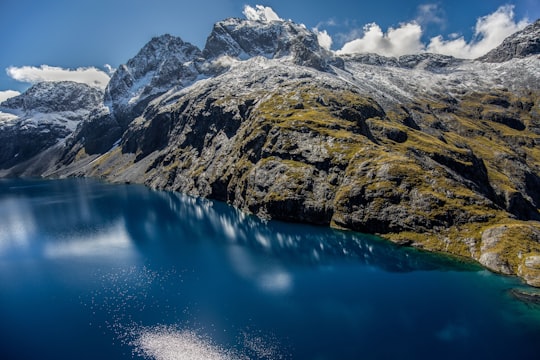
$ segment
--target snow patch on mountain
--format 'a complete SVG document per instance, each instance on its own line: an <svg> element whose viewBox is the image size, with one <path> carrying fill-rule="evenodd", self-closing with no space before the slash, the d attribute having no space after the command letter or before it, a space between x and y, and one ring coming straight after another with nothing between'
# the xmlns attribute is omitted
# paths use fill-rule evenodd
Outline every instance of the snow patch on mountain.
<svg viewBox="0 0 540 360"><path fill-rule="evenodd" d="M535 88L540 89L540 59L533 57L521 59L516 59L496 65L466 60L455 61L450 58L441 58L434 63L432 58L422 56L408 59L398 58L382 58L378 56L373 56L366 58L348 58L345 62L345 70L336 70L337 74L344 80L354 85L363 92L383 104L406 102L419 98L448 94L452 96L458 96L471 91L488 91L499 88L519 89L526 88Z"/></svg>

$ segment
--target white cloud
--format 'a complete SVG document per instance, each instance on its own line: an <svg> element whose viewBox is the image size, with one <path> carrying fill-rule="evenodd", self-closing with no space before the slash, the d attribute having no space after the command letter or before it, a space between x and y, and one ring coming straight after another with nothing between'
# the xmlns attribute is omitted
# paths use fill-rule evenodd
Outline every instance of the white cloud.
<svg viewBox="0 0 540 360"><path fill-rule="evenodd" d="M256 5L255 8L245 4L243 12L244 16L249 20L256 21L268 22L275 21L283 21L274 11L271 7L267 7L260 5Z"/></svg>
<svg viewBox="0 0 540 360"><path fill-rule="evenodd" d="M341 50L337 51L338 54L375 53L385 56L398 56L425 52L429 52L454 56L458 58L465 58L469 59L480 57L500 44L505 38L528 25L528 20L524 19L518 22L514 20L514 8L511 4L499 8L492 14L478 18L475 29L474 38L468 42L463 37L456 34L450 34L448 39L444 39L441 35L431 38L427 45L421 41L423 30L419 22L415 21L401 24L398 28L389 28L386 34L375 22L364 26L361 36L344 44ZM438 6L431 4L419 6L419 15L418 20L424 23L434 22L444 25L444 18L440 14ZM354 29L351 33L359 32Z"/></svg>
<svg viewBox="0 0 540 360"><path fill-rule="evenodd" d="M333 41L331 37L327 32L326 30L319 31L317 28L313 29L313 30L317 36L318 42L321 47L327 50L330 50Z"/></svg>
<svg viewBox="0 0 540 360"><path fill-rule="evenodd" d="M10 67L6 69L7 74L15 80L35 84L33 83L52 81L72 81L82 83L99 88L104 89L109 81L109 75L102 71L94 67L71 69L67 69L45 65L41 65L40 67L29 66L15 67Z"/></svg>
<svg viewBox="0 0 540 360"><path fill-rule="evenodd" d="M338 26L338 22L335 19L331 18L330 19L323 21L319 22L316 26L315 28L317 29L321 27L322 26L327 26L331 27L334 26Z"/></svg>
<svg viewBox="0 0 540 360"><path fill-rule="evenodd" d="M438 4L429 3L427 4L422 4L418 6L417 15L415 21L420 24L425 26L426 25L432 23L444 26L446 22L444 10L440 8Z"/></svg>
<svg viewBox="0 0 540 360"><path fill-rule="evenodd" d="M474 39L468 42L462 37L454 38L451 40L445 40L442 36L438 36L431 39L426 51L454 56L460 58L476 58L485 54L500 44L505 38L528 25L528 20L524 19L516 23L514 20L514 8L511 4L501 7L492 14L479 18L476 23Z"/></svg>
<svg viewBox="0 0 540 360"><path fill-rule="evenodd" d="M11 90L8 90L4 91L0 91L0 103L12 97L14 97L20 95L20 92Z"/></svg>
<svg viewBox="0 0 540 360"><path fill-rule="evenodd" d="M378 25L374 23L369 24L364 27L363 37L351 41L345 44L342 49L338 51L338 54L369 53L376 53L385 56L399 56L409 54L418 53L422 51L424 47L421 41L422 31L421 26L414 22L401 24L399 28L389 28L386 34L382 30Z"/></svg>

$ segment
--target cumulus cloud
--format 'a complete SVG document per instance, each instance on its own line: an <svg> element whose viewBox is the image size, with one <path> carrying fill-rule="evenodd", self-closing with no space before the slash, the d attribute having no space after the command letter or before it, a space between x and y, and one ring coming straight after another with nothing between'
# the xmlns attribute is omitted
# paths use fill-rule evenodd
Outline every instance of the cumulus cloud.
<svg viewBox="0 0 540 360"><path fill-rule="evenodd" d="M67 69L45 65L41 65L40 67L29 66L15 67L10 67L6 69L7 74L12 78L18 81L30 83L35 84L33 83L52 81L71 81L88 84L87 85L99 88L104 89L109 81L110 77L105 72L93 67L71 69Z"/></svg>
<svg viewBox="0 0 540 360"><path fill-rule="evenodd" d="M319 31L317 28L313 29L313 30L317 36L318 42L321 47L327 50L330 50L333 41L331 37L327 32L326 30Z"/></svg>
<svg viewBox="0 0 540 360"><path fill-rule="evenodd" d="M378 24L372 23L365 26L363 36L359 38L346 43L341 50L337 54L376 53L385 56L399 56L407 54L418 53L422 51L424 47L421 41L422 31L420 25L415 22L401 24L399 28L389 28L385 34Z"/></svg>
<svg viewBox="0 0 540 360"><path fill-rule="evenodd" d="M361 36L344 44L341 50L337 51L338 54L375 53L385 56L398 56L426 52L449 55L459 58L464 58L468 59L480 57L500 44L505 38L528 25L527 19L516 22L514 18L514 6L508 5L500 7L492 14L481 17L477 20L473 39L467 42L464 37L456 34L449 35L449 39L444 39L441 35L431 38L427 45L421 41L423 30L419 22L444 24L444 20L437 5L427 4L419 7L419 15L415 21L401 24L398 28L389 28L386 33L375 22L364 26Z"/></svg>
<svg viewBox="0 0 540 360"><path fill-rule="evenodd" d="M20 95L20 92L12 90L6 90L4 91L0 91L0 103L1 103L10 98L13 97Z"/></svg>
<svg viewBox="0 0 540 360"><path fill-rule="evenodd" d="M274 11L271 7L267 7L260 5L256 5L255 8L245 4L243 12L244 16L249 20L256 21L270 22L273 21L284 21Z"/></svg>
<svg viewBox="0 0 540 360"><path fill-rule="evenodd" d="M514 6L510 5L506 5L501 7L492 14L479 18L476 23L474 39L467 43L463 36L449 40L445 40L442 36L438 36L431 39L426 51L454 56L460 58L476 58L485 54L500 44L505 38L528 25L528 20L524 19L518 22L514 21Z"/></svg>

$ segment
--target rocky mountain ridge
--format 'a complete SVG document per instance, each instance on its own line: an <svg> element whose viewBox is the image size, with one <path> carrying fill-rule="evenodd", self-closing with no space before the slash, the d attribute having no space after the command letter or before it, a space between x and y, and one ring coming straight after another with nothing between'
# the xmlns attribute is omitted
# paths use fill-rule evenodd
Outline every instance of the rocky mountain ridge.
<svg viewBox="0 0 540 360"><path fill-rule="evenodd" d="M485 55L479 58L480 61L489 62L502 62L510 60L514 58L521 58L540 53L540 22L538 19L535 23L531 24L524 29L510 36L506 39L497 48L492 50Z"/></svg>
<svg viewBox="0 0 540 360"><path fill-rule="evenodd" d="M372 54L337 57L320 46L314 33L292 22L228 19L215 25L203 51L170 35L155 38L113 76L100 106L96 107L66 140L55 144L33 158L0 161L3 176L93 176L115 181L138 182L153 187L222 200L257 216L321 224L378 234L400 243L472 258L493 270L522 277L529 284L540 287L540 146L540 60L534 47L505 62L467 61L430 53L390 58ZM532 26L513 36L517 39L534 39L536 27ZM504 42L494 53L506 53Z"/></svg>
<svg viewBox="0 0 540 360"><path fill-rule="evenodd" d="M105 91L105 103L109 105L116 117L129 119L138 116L148 101L176 86L184 87L194 81L199 74L196 63L202 56L201 51L195 46L171 35L163 35L154 38L143 47L136 56L129 60L125 65L121 65L114 73Z"/></svg>
<svg viewBox="0 0 540 360"><path fill-rule="evenodd" d="M0 168L8 168L32 158L41 152L63 141L74 132L78 125L85 120L95 111L102 106L103 92L84 84L65 81L63 82L49 82L39 83L29 88L25 93L7 100L0 104Z"/></svg>
<svg viewBox="0 0 540 360"><path fill-rule="evenodd" d="M291 21L264 21L242 20L232 18L216 23L207 41L203 53L207 59L216 59L222 56L228 56L244 60L257 56L262 56L270 59L289 58L293 64L311 67L321 70L329 70L331 65L342 66L342 61L334 56L331 52L321 47L316 34L308 29L303 25L296 24Z"/></svg>

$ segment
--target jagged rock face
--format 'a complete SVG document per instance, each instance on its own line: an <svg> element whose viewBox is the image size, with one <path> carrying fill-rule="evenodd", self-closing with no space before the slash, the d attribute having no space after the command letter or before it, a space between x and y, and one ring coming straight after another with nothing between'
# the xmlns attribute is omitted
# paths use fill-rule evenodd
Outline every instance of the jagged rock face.
<svg viewBox="0 0 540 360"><path fill-rule="evenodd" d="M21 95L9 99L1 104L0 111L13 114L9 120L0 122L0 168L5 169L25 161L56 144L74 131L78 124L87 118L91 112L99 108L102 102L103 92L83 84L71 82L45 82L34 85Z"/></svg>
<svg viewBox="0 0 540 360"><path fill-rule="evenodd" d="M510 36L504 40L502 44L497 47L478 59L478 60L486 62L504 62L516 58L521 58L536 54L540 54L540 19L535 22L524 29Z"/></svg>
<svg viewBox="0 0 540 360"><path fill-rule="evenodd" d="M126 124L141 113L151 99L176 86L185 86L195 80L199 74L196 65L197 61L200 61L201 53L197 47L178 38L170 35L165 35L154 38L142 48L138 54L116 70L109 83L105 92L105 102L111 104L112 110L119 122Z"/></svg>
<svg viewBox="0 0 540 360"><path fill-rule="evenodd" d="M199 75L198 64L202 63L201 57L202 53L196 46L184 41L180 38L169 35L164 35L152 39L140 50L138 54L116 70L111 79L105 91L104 101L109 111L100 111L93 114L74 135L69 144L73 147L76 143L83 147L86 154L101 154L110 149L116 141L120 139L128 124L141 114L152 100L163 93L176 87L182 88L192 83ZM75 154L70 149L64 158L71 159Z"/></svg>
<svg viewBox="0 0 540 360"><path fill-rule="evenodd" d="M261 56L271 59L291 56L296 64L313 67L320 70L325 69L330 63L340 66L341 62L334 57L330 52L321 48L318 42L317 35L303 26L289 21L258 21L234 19L230 18L215 24L211 34L208 38L203 52L206 58L213 59L225 56L246 59L256 56Z"/></svg>
<svg viewBox="0 0 540 360"><path fill-rule="evenodd" d="M400 67L410 69L420 68L419 69L439 71L451 66L455 66L460 64L464 61L451 56L436 54L425 53L410 55L405 55L398 57L387 57L376 54L369 53L367 54L361 54L345 55L344 57L346 61L352 61L368 65L383 66Z"/></svg>
<svg viewBox="0 0 540 360"><path fill-rule="evenodd" d="M210 58L216 58L225 55L246 59L256 56L263 56L269 58L277 58L291 55L293 44L297 41L302 41L307 48L313 51L317 51L319 47L316 35L305 28L289 21L258 21L235 19L232 18L216 23L208 39L203 53Z"/></svg>
<svg viewBox="0 0 540 360"><path fill-rule="evenodd" d="M0 109L6 112L13 110L24 112L31 112L50 113L68 111L87 110L91 110L97 107L101 102L103 94L100 90L91 87L87 85L66 81L62 82L44 82L34 85L21 95L8 99L0 105Z"/></svg>

